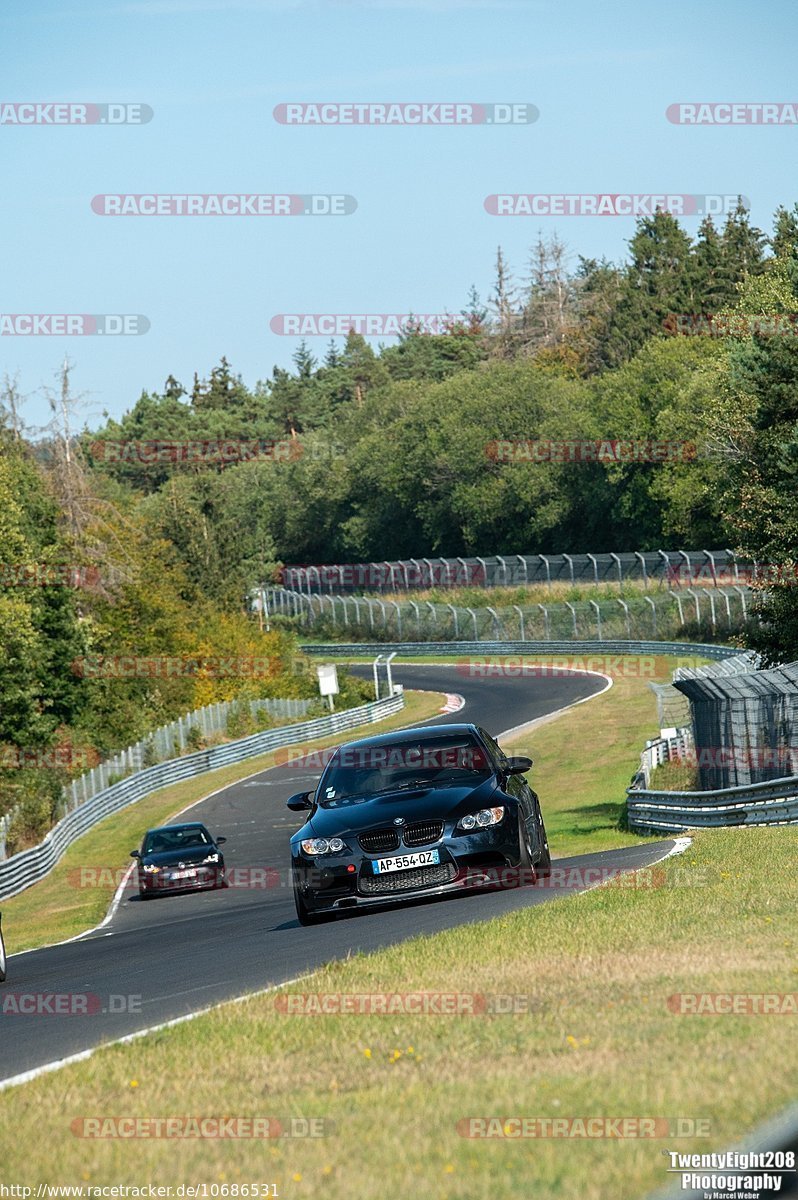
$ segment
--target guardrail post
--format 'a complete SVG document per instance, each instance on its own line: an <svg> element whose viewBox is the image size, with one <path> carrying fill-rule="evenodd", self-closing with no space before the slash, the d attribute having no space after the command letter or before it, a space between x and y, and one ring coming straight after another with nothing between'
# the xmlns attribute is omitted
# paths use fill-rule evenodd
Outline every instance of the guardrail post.
<svg viewBox="0 0 798 1200"><path fill-rule="evenodd" d="M521 641L525 641L525 628L523 610L517 605L513 605L514 610L518 613L519 619Z"/></svg>
<svg viewBox="0 0 798 1200"><path fill-rule="evenodd" d="M601 615L599 606L597 602L592 600L588 602L594 607L596 614L597 637L599 641L603 640L602 634Z"/></svg>
<svg viewBox="0 0 798 1200"><path fill-rule="evenodd" d="M578 632L576 611L572 603L566 601L565 606L571 611L573 622L573 629L574 639L578 639Z"/></svg>
<svg viewBox="0 0 798 1200"><path fill-rule="evenodd" d="M684 626L684 616L681 598L678 593L669 590L668 594L674 598L675 598L678 606L680 626Z"/></svg>
<svg viewBox="0 0 798 1200"><path fill-rule="evenodd" d="M648 577L645 556L642 552L634 552L636 558L640 559L642 577L644 582L644 586L645 590L648 590Z"/></svg>
<svg viewBox="0 0 798 1200"><path fill-rule="evenodd" d="M653 638L657 639L657 613L656 606L652 598L648 596L643 597L651 607L652 612Z"/></svg>
<svg viewBox="0 0 798 1200"><path fill-rule="evenodd" d="M547 642L551 640L550 625L548 610L543 604L539 603L536 605L543 612L544 618L544 623L545 639Z"/></svg>
<svg viewBox="0 0 798 1200"><path fill-rule="evenodd" d="M494 621L494 629L496 640L498 641L502 640L501 634L502 632L502 628L500 619L495 609L489 606L486 606L486 611L490 613Z"/></svg>
<svg viewBox="0 0 798 1200"><path fill-rule="evenodd" d="M627 635L627 639L631 640L631 631L630 614L628 604L622 599L618 598L618 602L622 607L624 611Z"/></svg>
<svg viewBox="0 0 798 1200"><path fill-rule="evenodd" d="M572 586L575 585L574 572L574 568L573 559L570 555L563 553L563 557L566 561L569 567L570 579Z"/></svg>
<svg viewBox="0 0 798 1200"><path fill-rule="evenodd" d="M623 590L623 579L622 564L619 556L615 553L610 552L610 557L615 560L617 566L619 586L619 590Z"/></svg>
<svg viewBox="0 0 798 1200"><path fill-rule="evenodd" d="M459 640L459 623L456 608L451 604L447 604L446 606L452 613L454 624L454 639L455 641Z"/></svg>
<svg viewBox="0 0 798 1200"><path fill-rule="evenodd" d="M470 608L466 608L465 611L469 613L473 620L475 641L480 641L478 633L478 627L476 614L474 610Z"/></svg>
<svg viewBox="0 0 798 1200"><path fill-rule="evenodd" d="M695 604L697 624L701 625L702 616L697 593L691 588L687 588L686 591L688 595L692 596Z"/></svg>
<svg viewBox="0 0 798 1200"><path fill-rule="evenodd" d="M547 584L548 591L551 592L552 586L550 564L546 556L540 554L539 556L545 565Z"/></svg>
<svg viewBox="0 0 798 1200"><path fill-rule="evenodd" d="M735 586L734 590L738 592L741 599L743 619L744 622L747 622L747 612L745 594L741 587Z"/></svg>

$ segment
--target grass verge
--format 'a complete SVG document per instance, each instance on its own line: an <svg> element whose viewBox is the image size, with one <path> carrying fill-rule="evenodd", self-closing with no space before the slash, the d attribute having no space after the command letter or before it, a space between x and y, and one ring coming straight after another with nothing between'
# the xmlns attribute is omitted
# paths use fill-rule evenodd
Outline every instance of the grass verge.
<svg viewBox="0 0 798 1200"><path fill-rule="evenodd" d="M89 1060L0 1095L0 1155L7 1177L28 1182L206 1184L275 1183L280 1197L383 1200L387 1175L402 1182L402 1193L444 1200L508 1200L537 1195L599 1200L640 1197L668 1180L663 1149L703 1153L726 1145L793 1098L798 1046L787 1015L678 1015L671 997L683 993L790 993L796 990L797 831L788 827L703 831L687 854L636 878L659 886L612 886L429 937L418 937L376 954L332 964L291 992L349 994L440 992L528 997L527 1011L512 1015L287 1015L270 993L126 1045L107 1048ZM75 1132L82 1117L167 1117L200 1116L322 1118L336 1122L330 1137L263 1140L86 1139ZM659 1118L657 1138L517 1139L508 1118L584 1118ZM491 1139L462 1137L464 1119L499 1117ZM704 1122L702 1137L684 1135L698 1120Z"/></svg>
<svg viewBox="0 0 798 1200"><path fill-rule="evenodd" d="M70 847L57 866L46 878L3 904L3 930L8 954L72 937L99 924L107 911L115 890L114 872L130 865L129 850L138 844L145 829L169 821L185 807L226 786L274 765L275 755L271 752L162 789L101 822ZM362 736L367 730L384 731L422 720L438 713L444 698L438 693L406 692L404 710L386 720L351 731L351 736ZM71 886L78 868L109 868L98 876L98 885L87 888ZM313 742L314 748L334 745L342 739L338 736Z"/></svg>

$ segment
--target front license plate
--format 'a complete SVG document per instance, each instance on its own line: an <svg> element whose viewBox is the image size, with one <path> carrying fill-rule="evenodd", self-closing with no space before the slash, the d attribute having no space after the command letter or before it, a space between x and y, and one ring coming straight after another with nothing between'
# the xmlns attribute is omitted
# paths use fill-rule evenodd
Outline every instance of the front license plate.
<svg viewBox="0 0 798 1200"><path fill-rule="evenodd" d="M185 870L179 870L172 873L171 878L175 879L190 878L196 877L197 873L196 869L187 869Z"/></svg>
<svg viewBox="0 0 798 1200"><path fill-rule="evenodd" d="M440 860L438 850L431 850L385 858L377 860L372 860L374 874L378 874L438 864Z"/></svg>

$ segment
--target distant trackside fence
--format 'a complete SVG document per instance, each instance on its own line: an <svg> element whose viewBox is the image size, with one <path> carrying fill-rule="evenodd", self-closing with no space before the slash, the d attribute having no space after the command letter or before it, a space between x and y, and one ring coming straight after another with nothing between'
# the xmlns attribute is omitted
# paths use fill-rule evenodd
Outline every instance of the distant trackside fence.
<svg viewBox="0 0 798 1200"><path fill-rule="evenodd" d="M357 592L406 592L414 589L472 587L490 588L560 583L622 583L639 580L646 589L693 581L713 586L723 583L734 585L747 582L760 572L761 564L738 559L730 549L684 551L658 549L647 551L608 553L507 555L437 558L424 557L357 563L284 566L280 581L287 588L307 594Z"/></svg>
<svg viewBox="0 0 798 1200"><path fill-rule="evenodd" d="M752 591L747 586L670 588L655 595L606 596L599 599L570 601L562 600L500 606L483 605L465 606L438 602L344 594L307 593L275 586L264 586L251 594L252 607L260 610L265 605L270 615L294 618L307 631L318 629L324 637L337 637L340 633L365 640L437 642L462 640L520 642L594 639L600 641L650 639L657 641L678 637L681 631L712 637L729 636L745 627L751 617Z"/></svg>

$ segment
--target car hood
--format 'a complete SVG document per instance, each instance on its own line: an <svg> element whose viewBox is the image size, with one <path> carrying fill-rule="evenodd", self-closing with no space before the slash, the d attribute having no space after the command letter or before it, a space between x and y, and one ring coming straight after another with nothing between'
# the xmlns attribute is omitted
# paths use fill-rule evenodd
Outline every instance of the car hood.
<svg viewBox="0 0 798 1200"><path fill-rule="evenodd" d="M488 807L499 790L496 777L490 776L478 785L421 788L417 790L379 794L368 800L348 803L343 799L338 808L318 807L307 823L316 837L342 836L359 833L370 828L392 825L396 817L403 817L406 823L422 820L455 819L483 807ZM501 803L506 802L506 797L501 793Z"/></svg>
<svg viewBox="0 0 798 1200"><path fill-rule="evenodd" d="M180 850L172 850L145 855L142 859L142 865L155 865L161 867L167 867L182 863L192 866L202 862L211 854L217 854L221 855L221 851L216 847L207 846L203 847L193 847Z"/></svg>

